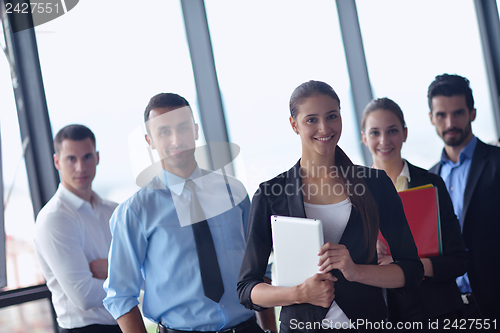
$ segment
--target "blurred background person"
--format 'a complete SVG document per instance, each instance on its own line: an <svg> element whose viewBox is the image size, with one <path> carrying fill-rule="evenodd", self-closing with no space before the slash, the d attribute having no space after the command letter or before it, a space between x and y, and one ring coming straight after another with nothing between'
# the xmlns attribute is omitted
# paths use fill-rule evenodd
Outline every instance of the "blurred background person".
<svg viewBox="0 0 500 333"><path fill-rule="evenodd" d="M91 188L99 161L99 154L96 150L95 136L90 129L82 125L68 125L59 131L54 140L54 165L60 172L61 182L57 191L37 216L35 227L35 246L39 261L49 289L52 294L52 302L57 315L57 320L62 332L102 333L107 332L121 332L116 322L102 304L106 294L103 288L103 283L107 276L108 263L107 258L111 240L111 235L108 222L117 204L100 198Z"/></svg>
<svg viewBox="0 0 500 333"><path fill-rule="evenodd" d="M394 322L403 321L413 322L418 321L427 323L429 319L460 319L459 310L464 306L455 279L466 271L465 251L458 221L454 213L452 203L443 181L440 177L410 163L401 157L401 149L407 138L408 132L402 111L398 104L388 98L379 98L371 101L365 108L362 119L362 140L369 149L373 158L373 167L385 171L391 179L397 190L402 191L424 185L431 184L437 187L439 202L439 210L441 225L442 255L420 259L424 267L424 279L417 292L398 295L391 292L387 293L388 304L390 313L390 320ZM391 256L386 256L386 249L383 243L379 241L378 246L379 257L381 264L389 264L392 260Z"/></svg>
<svg viewBox="0 0 500 333"><path fill-rule="evenodd" d="M468 79L458 75L443 74L436 77L428 89L428 103L430 110L429 115L431 122L444 143L440 161L429 170L443 178L453 203L455 213L459 219L467 255L467 273L457 279L467 313L468 319L487 319L500 321L500 285L497 280L500 273L500 248L497 243L500 235L500 148L486 144L473 135L471 123L476 119L476 112L472 90Z"/></svg>

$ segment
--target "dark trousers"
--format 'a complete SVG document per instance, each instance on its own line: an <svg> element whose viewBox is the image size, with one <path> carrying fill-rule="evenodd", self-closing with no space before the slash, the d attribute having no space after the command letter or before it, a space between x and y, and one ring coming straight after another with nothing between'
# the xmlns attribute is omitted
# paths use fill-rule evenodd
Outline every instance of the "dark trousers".
<svg viewBox="0 0 500 333"><path fill-rule="evenodd" d="M248 333L264 333L263 329L259 326L257 322L255 316L254 319L249 323L245 327L245 332Z"/></svg>
<svg viewBox="0 0 500 333"><path fill-rule="evenodd" d="M462 318L469 319L483 319L483 317L477 305L473 294L465 294L461 296L464 301L464 307L462 311Z"/></svg>
<svg viewBox="0 0 500 333"><path fill-rule="evenodd" d="M122 332L119 327L118 325L106 325L95 324L87 326L78 328L74 328L70 329L59 328L59 332L62 333L120 333Z"/></svg>

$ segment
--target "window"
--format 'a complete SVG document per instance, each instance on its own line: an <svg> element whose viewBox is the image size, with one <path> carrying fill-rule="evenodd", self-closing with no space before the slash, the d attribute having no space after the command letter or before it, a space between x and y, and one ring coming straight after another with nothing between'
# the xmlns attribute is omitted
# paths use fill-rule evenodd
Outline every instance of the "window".
<svg viewBox="0 0 500 333"><path fill-rule="evenodd" d="M375 97L389 97L399 104L403 110L408 128L408 139L403 147L402 156L424 168L429 168L439 160L443 143L437 135L428 118L427 89L435 76L443 73L458 74L466 77L470 80L474 95L477 117L472 124L473 131L482 141L489 142L497 140L482 50L473 1L465 0L419 1L408 1L386 0L380 1L356 0L369 73Z"/></svg>
<svg viewBox="0 0 500 333"><path fill-rule="evenodd" d="M35 28L46 96L53 135L67 124L78 123L88 126L96 135L96 144L101 156L93 188L100 196L121 203L139 189L135 178L150 162L143 130L143 112L150 98L159 92L176 92L190 101L196 121L199 122L194 81L179 1L157 1L139 6L117 6L112 2L92 1L79 1L77 6L65 15ZM203 132L200 125L200 138L198 145L204 145ZM146 321L149 330L154 331L157 327Z"/></svg>
<svg viewBox="0 0 500 333"><path fill-rule="evenodd" d="M206 0L205 4L218 76L230 140L241 147L240 161L235 160L236 176L244 182L250 195L256 191L259 183L271 178L293 166L301 155L301 141L290 128L288 102L292 91L300 84L311 79L324 81L330 84L340 96L343 121L343 132L339 144L356 164L362 162L359 146L359 131L355 126L350 87L335 2L322 0L311 2L270 1L244 2Z"/></svg>
<svg viewBox="0 0 500 333"><path fill-rule="evenodd" d="M93 130L96 136L96 144L100 154L100 162L92 188L101 196L120 203L139 190L134 180L141 166L150 163L142 130L144 109L152 96L161 92L176 92L190 101L197 118L196 93L182 17L180 3L176 1L156 1L153 6L116 6L112 2L92 1L81 1L75 8L63 16L36 28L38 47L53 134L66 125L73 123L81 123ZM131 158L129 154L129 141L131 137L135 144L141 145L146 153Z"/></svg>
<svg viewBox="0 0 500 333"><path fill-rule="evenodd" d="M1 158L2 170L4 209L4 225L0 225L1 236L0 245L3 249L3 238L5 234L5 247L6 253L0 252L0 291L11 290L45 283L44 279L35 254L33 241L34 221L34 216L23 153L23 146L21 140L9 65L6 57L1 53L0 58L0 111ZM48 299L36 301L0 309L0 332L13 332L25 329L40 332L53 332L53 323ZM0 44L4 45L3 30L0 36ZM5 274L7 281L2 281Z"/></svg>
<svg viewBox="0 0 500 333"><path fill-rule="evenodd" d="M1 93L0 106L1 113L0 117L1 150L5 209L4 213L6 245L7 289L12 289L34 285L43 284L44 280L35 255L33 242L34 218L25 164L14 96L11 81L10 70L7 58L1 53L0 58L0 89ZM2 46L4 45L2 32Z"/></svg>
<svg viewBox="0 0 500 333"><path fill-rule="evenodd" d="M25 332L54 333L54 330L50 304L49 299L41 299L43 300L34 301L18 305L8 307L0 309L0 333Z"/></svg>

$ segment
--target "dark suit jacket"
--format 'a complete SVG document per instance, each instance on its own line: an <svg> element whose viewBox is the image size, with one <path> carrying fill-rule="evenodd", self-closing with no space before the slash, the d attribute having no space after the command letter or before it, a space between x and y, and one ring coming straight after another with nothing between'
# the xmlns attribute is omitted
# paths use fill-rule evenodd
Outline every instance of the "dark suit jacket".
<svg viewBox="0 0 500 333"><path fill-rule="evenodd" d="M262 308L252 303L250 296L252 288L263 280L272 246L272 237L270 219L271 215L306 217L303 202L301 178L299 174L300 162L286 172L269 181L262 183L253 198L250 214L247 245L239 277L238 290L241 304L250 309L262 310ZM357 188L359 195L362 190L369 190L377 203L380 220L380 230L390 245L395 262L403 269L406 285L399 292L410 292L416 289L423 279L423 267L418 257L415 245L405 217L401 201L391 181L383 171L359 166L346 172L358 172L363 174L368 189ZM339 271L334 270L333 274L339 279L335 284L335 301L351 321L362 319L373 322L387 319L387 310L380 288L347 281ZM360 214L353 208L340 242L346 246L354 263L365 264L368 258ZM283 306L280 317L282 333L291 331L290 325L292 319L304 323L317 323L323 321L328 309L308 304ZM377 265L376 255L370 264Z"/></svg>
<svg viewBox="0 0 500 333"><path fill-rule="evenodd" d="M479 308L485 318L500 320L500 148L486 144L478 140L473 156L464 194L463 210L462 214L463 220L462 234L464 239L467 257L467 269L471 286ZM438 163L429 170L439 175L442 163Z"/></svg>
<svg viewBox="0 0 500 333"><path fill-rule="evenodd" d="M392 321L418 319L410 316L421 311L423 316L420 320L432 319L459 309L464 306L455 279L466 272L466 260L464 244L461 234L460 226L453 209L453 205L443 180L438 176L407 162L411 181L408 183L408 187L412 188L428 184L432 184L437 187L439 202L439 210L441 225L441 236L443 248L443 255L429 258L432 263L434 276L430 278L426 277L416 292L403 295L397 295L393 293L388 293L388 303Z"/></svg>

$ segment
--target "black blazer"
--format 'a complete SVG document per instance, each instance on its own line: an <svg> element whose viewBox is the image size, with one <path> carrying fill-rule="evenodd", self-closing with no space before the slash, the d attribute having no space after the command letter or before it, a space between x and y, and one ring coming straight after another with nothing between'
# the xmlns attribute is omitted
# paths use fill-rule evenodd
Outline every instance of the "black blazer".
<svg viewBox="0 0 500 333"><path fill-rule="evenodd" d="M400 295L388 292L388 302L391 319L396 321L410 319L406 316L421 310L424 319L431 319L462 308L463 304L455 279L466 272L466 260L464 244L461 234L459 223L454 212L452 202L445 185L441 177L413 165L407 162L410 176L408 187L412 188L428 184L432 184L437 187L439 202L439 210L441 225L441 235L443 250L443 255L429 258L432 263L434 275L431 279L426 277L416 292Z"/></svg>
<svg viewBox="0 0 500 333"><path fill-rule="evenodd" d="M485 318L500 320L500 147L488 145L478 139L477 145L474 152L464 194L463 211L463 222L462 233L465 244L467 259L467 270L472 289L481 312ZM429 171L439 175L441 170L441 163L437 163Z"/></svg>
<svg viewBox="0 0 500 333"><path fill-rule="evenodd" d="M294 167L271 180L261 184L253 199L250 214L247 244L239 276L238 291L241 303L249 309L262 310L264 309L252 303L250 296L252 288L263 280L272 246L272 239L270 219L271 215L279 215L299 217L306 217L303 202L299 161ZM405 217L401 201L391 181L384 171L358 166L347 172L356 172L363 175L368 188L357 188L359 194L363 194L362 190L369 190L377 203L380 220L380 229L391 247L395 263L401 267L405 276L405 286L398 292L409 292L415 290L423 279L423 267L418 257L416 247ZM332 272L339 279L335 284L335 299L337 303L351 321L362 319L373 322L387 319L387 309L380 288L347 281L338 270ZM368 250L363 246L365 243L361 217L353 206L349 220L339 243L345 245L349 251L353 261L358 264L365 264L368 257ZM285 333L291 331L290 323L292 319L305 323L321 322L329 309L309 304L299 304L283 307L280 314L281 332ZM377 265L376 255L371 264ZM313 332L306 328L305 332Z"/></svg>

